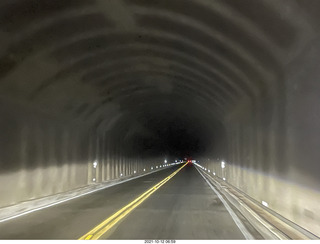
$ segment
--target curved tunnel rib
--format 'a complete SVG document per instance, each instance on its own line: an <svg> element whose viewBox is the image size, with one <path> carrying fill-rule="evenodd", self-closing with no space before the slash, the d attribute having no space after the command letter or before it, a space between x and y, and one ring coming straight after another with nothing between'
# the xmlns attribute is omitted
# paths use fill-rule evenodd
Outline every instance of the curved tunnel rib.
<svg viewBox="0 0 320 244"><path fill-rule="evenodd" d="M317 0L306 1L292 0L283 1L273 0L163 0L159 1L141 0L9 0L0 2L0 147L1 185L11 185L12 193L0 187L0 208L36 198L46 197L79 188L117 180L122 176L130 177L156 163L181 158L194 158L214 174L215 179L226 183L260 203L268 203L268 208L314 234L320 235L318 203L320 198L318 171L320 132L319 93L320 21L317 11L320 7Z"/></svg>

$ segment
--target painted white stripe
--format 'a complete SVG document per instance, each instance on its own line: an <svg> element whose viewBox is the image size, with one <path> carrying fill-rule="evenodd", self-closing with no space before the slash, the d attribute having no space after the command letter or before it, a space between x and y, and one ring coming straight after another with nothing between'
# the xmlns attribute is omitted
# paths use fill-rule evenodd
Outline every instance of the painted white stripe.
<svg viewBox="0 0 320 244"><path fill-rule="evenodd" d="M140 175L124 180L118 182L112 183L111 184L104 187L100 188L87 192L71 197L55 202L51 204L47 204L47 205L36 208L29 210L26 211L16 215L1 219L0 218L0 223L14 219L31 213L47 208L54 206L67 201L73 200L73 199L99 191L117 185L136 179L142 177L164 170L165 169L158 169L158 170L150 172ZM1 212L1 208L0 210Z"/></svg>
<svg viewBox="0 0 320 244"><path fill-rule="evenodd" d="M242 233L247 240L255 240L254 238L241 221L228 204L223 198L220 194L212 185L204 176L200 170L196 167L197 170L207 183L210 187L215 193L219 198L224 205L227 210L231 216L235 223Z"/></svg>

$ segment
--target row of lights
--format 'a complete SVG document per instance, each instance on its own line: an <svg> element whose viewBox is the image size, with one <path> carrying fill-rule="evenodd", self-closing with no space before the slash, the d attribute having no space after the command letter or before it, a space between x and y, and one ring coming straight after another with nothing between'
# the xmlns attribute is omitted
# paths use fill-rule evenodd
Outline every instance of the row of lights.
<svg viewBox="0 0 320 244"><path fill-rule="evenodd" d="M208 171L209 174L210 172L212 171L202 166L197 163L194 163L195 165L201 168L206 171ZM223 170L226 166L225 162L223 160L221 163L221 167ZM214 175L216 175L216 173L214 172L211 173ZM224 176L223 178L224 182L226 179Z"/></svg>
<svg viewBox="0 0 320 244"><path fill-rule="evenodd" d="M267 202L263 201L261 201L261 204L266 207L269 207L269 204ZM226 166L226 163L223 161L221 161L221 167L223 170ZM194 163L194 164L203 169L206 171L207 171L207 169L204 167L196 163ZM224 182L226 179L224 176L223 178ZM208 169L208 173L212 172ZM213 171L213 175L216 175L215 171L214 173Z"/></svg>
<svg viewBox="0 0 320 244"><path fill-rule="evenodd" d="M160 168L158 167L162 168L170 166L177 164L183 163L182 162L167 164L167 160L164 160L164 162L165 164L158 166L156 166L156 169ZM93 163L93 168L95 168L96 169L98 164L97 160L96 162L95 160ZM152 165L150 169L153 170L154 168ZM134 170L134 174L138 173L136 172L138 171ZM122 175L124 174L120 173L120 177L124 176ZM95 180L97 179L93 178L93 182L97 181ZM145 172L146 170L144 167L143 171Z"/></svg>

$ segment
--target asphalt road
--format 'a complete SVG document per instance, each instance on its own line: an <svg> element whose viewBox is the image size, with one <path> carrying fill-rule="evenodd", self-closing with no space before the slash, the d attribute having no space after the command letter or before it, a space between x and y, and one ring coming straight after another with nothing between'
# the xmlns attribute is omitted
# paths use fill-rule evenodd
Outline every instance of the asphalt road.
<svg viewBox="0 0 320 244"><path fill-rule="evenodd" d="M177 239L190 240L195 239L199 240L206 239L245 239L243 235L221 201L194 167L188 165L151 195L143 202L103 235L99 239L127 239L131 240L138 239ZM0 239L78 239L89 231L156 184L178 169L182 165L178 165L131 181L127 182L45 209L8 221L0 223Z"/></svg>

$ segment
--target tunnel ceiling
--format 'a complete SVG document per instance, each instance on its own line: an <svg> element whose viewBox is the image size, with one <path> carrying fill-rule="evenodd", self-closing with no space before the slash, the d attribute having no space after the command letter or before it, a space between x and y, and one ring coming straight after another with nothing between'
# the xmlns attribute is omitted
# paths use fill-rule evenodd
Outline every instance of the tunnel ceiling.
<svg viewBox="0 0 320 244"><path fill-rule="evenodd" d="M221 131L225 119L235 108L243 103L256 104L279 86L279 82L283 77L283 65L296 55L295 51L301 44L300 36L309 34L304 22L295 17L304 15L306 10L300 8L300 1L256 0L214 0L67 0L8 0L0 2L0 72L1 98L17 102L66 120L85 122L103 131L109 131L128 142L124 147L142 151L147 148L151 152L161 149L172 154L183 154L205 151L204 145L213 143L212 138Z"/></svg>

